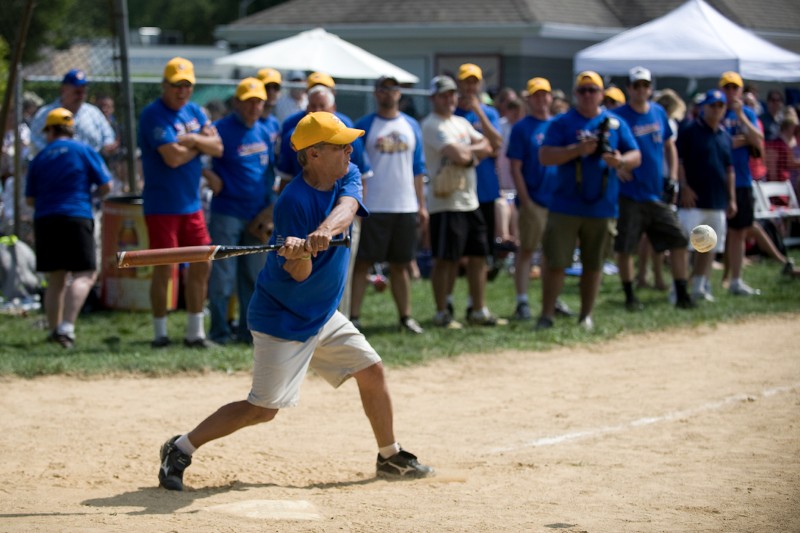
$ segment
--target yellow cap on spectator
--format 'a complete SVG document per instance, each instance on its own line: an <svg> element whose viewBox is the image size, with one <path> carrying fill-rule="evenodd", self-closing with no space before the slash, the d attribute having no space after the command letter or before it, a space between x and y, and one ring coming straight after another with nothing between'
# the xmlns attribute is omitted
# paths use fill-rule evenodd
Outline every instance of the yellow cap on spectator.
<svg viewBox="0 0 800 533"><path fill-rule="evenodd" d="M271 68L265 68L258 71L257 76L260 81L265 85L272 83L280 85L282 84L282 77L279 71Z"/></svg>
<svg viewBox="0 0 800 533"><path fill-rule="evenodd" d="M617 87L610 87L604 91L604 96L621 104L626 104L626 98L622 90Z"/></svg>
<svg viewBox="0 0 800 533"><path fill-rule="evenodd" d="M528 95L532 95L540 91L544 91L548 93L552 93L551 84L547 79L539 77L531 78L527 83L527 91Z"/></svg>
<svg viewBox="0 0 800 533"><path fill-rule="evenodd" d="M307 89L311 89L314 85L323 85L333 89L335 88L335 83L332 77L326 73L318 72L312 72L307 78Z"/></svg>
<svg viewBox="0 0 800 533"><path fill-rule="evenodd" d="M322 142L340 145L350 144L356 139L365 134L364 130L349 128L335 115L328 112L321 111L308 114L299 121L291 138L291 144L296 152Z"/></svg>
<svg viewBox="0 0 800 533"><path fill-rule="evenodd" d="M189 60L179 57L175 57L166 64L163 75L164 80L171 84L177 83L181 81L187 81L194 85L196 81L193 64Z"/></svg>
<svg viewBox="0 0 800 533"><path fill-rule="evenodd" d="M457 76L458 80L464 80L469 77L474 77L479 80L483 80L482 71L480 67L474 64L468 63L460 66Z"/></svg>
<svg viewBox="0 0 800 533"><path fill-rule="evenodd" d="M579 87L587 85L595 85L602 89L604 86L603 81L599 74L593 71L584 71L577 75L576 82L576 86Z"/></svg>
<svg viewBox="0 0 800 533"><path fill-rule="evenodd" d="M719 87L721 88L728 84L732 84L738 87L743 87L743 81L741 76L737 72L731 71L727 71L722 74L719 83Z"/></svg>
<svg viewBox="0 0 800 533"><path fill-rule="evenodd" d="M50 111L46 117L45 125L43 129L46 129L51 126L61 126L74 127L74 116L70 111L64 108L57 108Z"/></svg>
<svg viewBox="0 0 800 533"><path fill-rule="evenodd" d="M259 79L251 77L244 79L238 84L235 95L238 100L243 101L253 98L257 98L265 101L267 97L265 86Z"/></svg>

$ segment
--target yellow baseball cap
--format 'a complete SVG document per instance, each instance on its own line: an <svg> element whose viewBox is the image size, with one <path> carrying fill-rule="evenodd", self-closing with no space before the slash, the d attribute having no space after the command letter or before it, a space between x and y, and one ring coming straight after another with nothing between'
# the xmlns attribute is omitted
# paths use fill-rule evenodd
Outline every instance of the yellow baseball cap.
<svg viewBox="0 0 800 533"><path fill-rule="evenodd" d="M74 127L74 116L70 111L64 108L57 108L50 111L46 117L46 121L43 130L45 130L51 126L61 126Z"/></svg>
<svg viewBox="0 0 800 533"><path fill-rule="evenodd" d="M243 101L253 98L257 98L265 101L267 97L265 86L258 78L249 77L244 79L238 84L235 95L238 100Z"/></svg>
<svg viewBox="0 0 800 533"><path fill-rule="evenodd" d="M613 100L621 104L626 104L626 98L622 90L617 87L610 87L604 91L604 96Z"/></svg>
<svg viewBox="0 0 800 533"><path fill-rule="evenodd" d="M719 87L721 88L728 84L732 84L738 87L743 87L743 81L741 76L737 72L731 71L727 71L722 74L719 83Z"/></svg>
<svg viewBox="0 0 800 533"><path fill-rule="evenodd" d="M326 73L318 72L312 72L307 78L307 89L309 89L316 85L323 85L333 89L335 88L335 83L332 77Z"/></svg>
<svg viewBox="0 0 800 533"><path fill-rule="evenodd" d="M528 95L532 95L537 92L544 91L548 93L552 93L551 84L547 79L539 77L531 78L527 83L527 91Z"/></svg>
<svg viewBox="0 0 800 533"><path fill-rule="evenodd" d="M479 80L483 80L482 71L480 67L474 64L468 63L460 66L457 76L458 80L464 80L469 77L475 77Z"/></svg>
<svg viewBox="0 0 800 533"><path fill-rule="evenodd" d="M171 84L177 83L181 81L187 81L194 85L196 81L193 64L189 60L179 57L175 57L166 64L163 75L164 80Z"/></svg>
<svg viewBox="0 0 800 533"><path fill-rule="evenodd" d="M272 83L280 85L282 84L282 77L279 71L271 68L265 68L258 71L257 76L260 81L265 85Z"/></svg>
<svg viewBox="0 0 800 533"><path fill-rule="evenodd" d="M595 85L602 89L604 86L603 81L599 74L593 71L584 71L577 75L576 82L576 86L579 87L586 85Z"/></svg>
<svg viewBox="0 0 800 533"><path fill-rule="evenodd" d="M365 134L364 130L349 128L335 115L328 112L321 111L308 114L299 121L291 138L291 143L294 150L298 151L322 142L333 144L344 145L352 143L356 139Z"/></svg>

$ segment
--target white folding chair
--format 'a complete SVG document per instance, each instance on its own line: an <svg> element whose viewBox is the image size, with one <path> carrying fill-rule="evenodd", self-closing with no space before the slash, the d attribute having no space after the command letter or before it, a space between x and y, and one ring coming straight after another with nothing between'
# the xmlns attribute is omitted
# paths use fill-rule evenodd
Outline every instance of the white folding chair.
<svg viewBox="0 0 800 533"><path fill-rule="evenodd" d="M756 218L777 218L785 221L788 230L794 218L800 218L800 205L792 185L790 181L753 181ZM800 245L800 237L790 237L788 235L784 237L784 245L789 246ZM774 204L772 198L781 198L780 204L786 202L787 206ZM759 195L763 204L759 208Z"/></svg>

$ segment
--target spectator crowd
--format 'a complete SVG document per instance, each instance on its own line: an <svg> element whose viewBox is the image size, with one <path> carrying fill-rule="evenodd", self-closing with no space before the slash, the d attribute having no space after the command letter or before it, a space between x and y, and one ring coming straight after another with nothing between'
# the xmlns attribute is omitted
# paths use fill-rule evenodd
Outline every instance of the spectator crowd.
<svg viewBox="0 0 800 533"><path fill-rule="evenodd" d="M553 88L549 79L533 75L521 89L503 87L489 94L481 67L470 62L430 80L430 114L414 117L397 79L386 75L374 81L374 112L354 120L337 110L335 80L326 73L264 69L240 82L226 105L199 106L191 101L196 82L192 62L176 57L165 65L160 95L143 110L138 123L143 209L151 249L205 244L248 245L281 241L273 211L276 202L317 152L298 149L292 137L299 123L320 113L364 134L345 146L349 161L342 183L364 203L347 231L353 244L338 310L359 330L372 322L362 303L371 284L381 291L387 279L401 331L424 335L423 323L415 319L411 285L419 277L429 277L435 309L429 326L434 328L501 327L510 321L530 321L535 330L554 328L558 317L573 317L580 328L593 329L595 305L604 274L618 272L626 312L643 311L637 291L650 287L665 292L665 299L684 312L715 302L711 281L715 260L723 264L722 284L733 297L757 297L760 291L745 281L746 254L756 248L779 263L783 275L799 275L781 242L793 229L779 218L761 216L759 209L786 208L800 188L800 120L782 90L770 89L764 98L736 72L719 73L718 86L685 102L674 90L659 87L647 66L634 67L621 86L609 85L599 72L580 72L569 89ZM57 99L47 103L26 93L23 123L5 125L0 171L3 194L0 233L10 235L14 228L14 135L18 129L25 168L20 180L27 203L20 207L19 238L36 249L37 270L46 274L49 284L44 304L50 330L48 339L68 348L76 343L75 320L96 278L100 202L104 194L126 192L127 180L113 98L100 93L89 99L90 81L84 72L75 68L64 74ZM248 310L266 263L265 255L247 255L225 261L189 264L182 275L187 321L183 344L200 349L231 342L253 343ZM175 266L154 267L150 287L154 348L167 347L167 293ZM485 289L504 269L513 276L515 309L509 318L495 315ZM690 230L701 223L711 226L720 238L711 254L694 253L687 240ZM580 308L570 309L560 297L567 275L579 275ZM762 202L759 182L785 182L793 192ZM467 286L466 310L454 309L453 289L463 275ZM305 87L283 89L284 78ZM538 296L532 295L531 280L540 280Z"/></svg>

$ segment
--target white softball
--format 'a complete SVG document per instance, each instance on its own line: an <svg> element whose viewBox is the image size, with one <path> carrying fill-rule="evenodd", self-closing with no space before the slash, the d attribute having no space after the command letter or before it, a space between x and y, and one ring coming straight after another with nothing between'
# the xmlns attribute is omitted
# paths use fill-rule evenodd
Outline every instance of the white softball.
<svg viewBox="0 0 800 533"><path fill-rule="evenodd" d="M714 229L707 225L699 225L692 229L690 237L691 244L695 250L701 253L709 252L715 248L717 241L717 235Z"/></svg>

